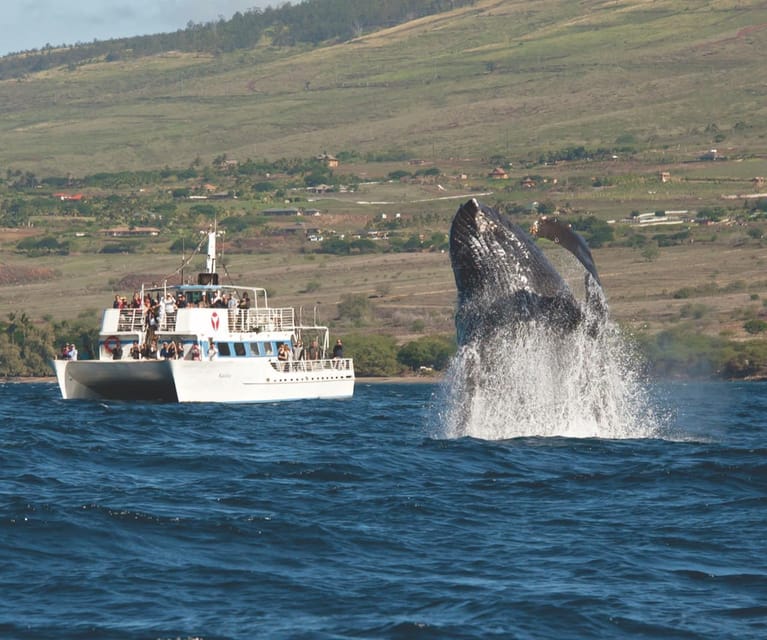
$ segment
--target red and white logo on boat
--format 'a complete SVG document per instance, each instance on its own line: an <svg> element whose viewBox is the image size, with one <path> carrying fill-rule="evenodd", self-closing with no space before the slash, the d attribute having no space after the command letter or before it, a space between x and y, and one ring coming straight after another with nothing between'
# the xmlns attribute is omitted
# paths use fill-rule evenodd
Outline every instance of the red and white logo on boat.
<svg viewBox="0 0 767 640"><path fill-rule="evenodd" d="M211 322L212 328L216 331L218 330L220 322L220 320L219 316L217 312L213 312L211 316Z"/></svg>

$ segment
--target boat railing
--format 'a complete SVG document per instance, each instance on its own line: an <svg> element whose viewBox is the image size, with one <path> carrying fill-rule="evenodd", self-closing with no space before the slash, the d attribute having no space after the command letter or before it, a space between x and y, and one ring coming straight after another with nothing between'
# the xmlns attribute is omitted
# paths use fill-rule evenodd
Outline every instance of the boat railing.
<svg viewBox="0 0 767 640"><path fill-rule="evenodd" d="M304 372L308 373L322 371L336 371L351 370L353 366L351 358L337 358L333 359L311 360L295 360L281 361L277 360L269 362L276 371L285 372Z"/></svg>
<svg viewBox="0 0 767 640"><path fill-rule="evenodd" d="M146 327L146 315L144 310L139 308L128 308L121 309L119 314L117 332L138 332L143 331ZM176 312L172 313L167 313L163 315L160 321L159 329L167 331L175 331L176 325Z"/></svg>
<svg viewBox="0 0 767 640"><path fill-rule="evenodd" d="M229 331L234 332L252 332L294 330L294 310L290 308L253 308L249 309L229 309Z"/></svg>
<svg viewBox="0 0 767 640"><path fill-rule="evenodd" d="M120 310L117 331L120 332L134 332L143 330L145 320L143 310L139 308L125 308Z"/></svg>
<svg viewBox="0 0 767 640"><path fill-rule="evenodd" d="M289 308L274 308L228 309L228 326L230 332L249 332L294 330L295 326L294 309ZM146 329L146 319L145 310L138 308L120 309L117 328L117 332L140 332ZM162 314L158 329L162 331L175 331L176 327L177 312Z"/></svg>

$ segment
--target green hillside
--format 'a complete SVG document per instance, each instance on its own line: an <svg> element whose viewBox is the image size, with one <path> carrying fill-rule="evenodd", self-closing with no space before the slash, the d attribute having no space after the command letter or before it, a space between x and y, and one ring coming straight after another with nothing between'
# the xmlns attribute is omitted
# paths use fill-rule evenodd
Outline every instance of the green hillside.
<svg viewBox="0 0 767 640"><path fill-rule="evenodd" d="M423 9L454 7L343 41L349 21L336 24L327 42L298 35L307 23L301 11L343 5L346 0L310 0L280 15L281 25L260 31L256 47L226 36L232 25L217 25L214 51L168 50L174 40L159 36L61 52L68 62L8 78L20 59L0 60L0 212L0 362L32 363L23 346L38 326L41 349L32 371L46 370L44 351L74 332L87 336L98 321L98 309L146 282L178 277L180 260L199 240L198 232L216 220L226 232L226 272L235 282L264 284L279 305L293 304L318 315L351 344L384 338L393 344L453 335L455 287L444 243L457 203L473 195L528 224L539 214L556 212L588 237L609 298L612 317L640 338L657 371L667 374L767 377L767 186L767 75L762 52L767 49L767 6L762 2L654 0L412 1ZM379 13L392 4L401 10L406 0L372 4ZM323 153L340 158L340 166L330 168ZM359 11L366 3L349 0Z"/></svg>
<svg viewBox="0 0 767 640"><path fill-rule="evenodd" d="M539 157L543 152L575 145L597 148L629 145L638 152L684 159L712 145L736 149L741 154L759 154L767 148L767 74L762 53L767 47L767 5L756 1L625 0L621 2L544 0L479 0L472 6L423 18L339 44L324 46L275 46L266 38L255 48L216 55L175 53L107 62L102 60L53 69L0 83L0 169L13 168L54 175L187 164L199 156L205 159L224 153L236 159L310 156L323 151L369 153L400 151L411 157L432 159L505 157L511 160Z"/></svg>

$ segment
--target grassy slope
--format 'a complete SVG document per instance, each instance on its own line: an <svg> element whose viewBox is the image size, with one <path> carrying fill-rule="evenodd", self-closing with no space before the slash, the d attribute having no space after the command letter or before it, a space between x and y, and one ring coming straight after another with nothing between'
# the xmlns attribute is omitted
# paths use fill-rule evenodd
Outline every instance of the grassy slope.
<svg viewBox="0 0 767 640"><path fill-rule="evenodd" d="M712 123L727 131L740 121L746 126L732 142L764 146L767 115L764 89L767 73L760 56L767 43L767 9L762 2L683 2L676 0L571 3L552 0L480 0L474 8L420 20L345 44L306 51L262 49L212 58L171 54L144 61L89 64L72 71L64 69L1 84L0 164L57 174L67 170L80 174L103 168L160 166L225 152L234 157L306 156L326 149L372 151L390 147L406 148L421 158L485 157L502 152L516 158L571 144L611 145L620 134L631 133L640 141L694 153L710 142L702 130Z"/></svg>
<svg viewBox="0 0 767 640"><path fill-rule="evenodd" d="M473 8L409 23L347 44L306 51L263 49L213 58L171 54L137 62L93 63L74 70L59 69L18 82L0 82L0 170L14 167L44 175L85 174L103 170L186 164L199 155L207 160L223 152L234 158L309 156L321 151L406 149L414 156L436 161L445 171L488 171L487 158L499 152L516 161L570 145L611 146L620 135L632 134L643 150L638 164L572 165L539 169L561 185L545 196L608 217L622 217L633 209L688 208L691 202L717 203L722 193L740 192L754 175L767 175L767 163L758 157L727 168L727 184L717 183L723 168L709 164L680 164L714 144L712 124L727 135L725 146L744 154L764 154L767 146L767 72L761 54L767 41L767 7L761 2L683 2L676 0L601 2L481 0ZM426 319L426 329L450 331L454 286L446 255L425 254L337 259L268 255L228 257L235 280L256 280L275 289L277 303L319 304L322 319L331 319L340 293L374 294L385 283L390 292L376 299L378 322L405 340L410 319ZM733 293L696 297L708 310L699 324L711 333L737 325L731 310L755 305L750 294L765 295L764 250L756 240L740 245L735 234L719 232L719 241L663 250L655 263L644 262L637 251L612 249L595 252L616 317L637 327L678 320L689 302L670 296L681 287L714 282L721 290L741 279L748 284ZM104 306L125 273L164 274L174 271L178 259L170 256L110 257L84 255L35 261L59 269L61 276L56 282L2 289L0 316L21 308L36 318L49 311L57 318ZM363 221L379 211L441 212L445 231L456 201L417 202L442 195L432 187L393 186L367 187L350 199L318 203ZM616 185L606 190L570 188L567 181L593 175L613 175ZM662 186L654 177L655 165L671 169L676 181ZM5 264L30 263L6 250L0 257ZM503 197L521 201L534 197L517 189ZM320 290L302 294L308 281L321 280ZM357 173L384 171L383 167L359 166ZM394 202L390 205L358 205L358 200ZM449 194L460 194L466 185L451 184Z"/></svg>

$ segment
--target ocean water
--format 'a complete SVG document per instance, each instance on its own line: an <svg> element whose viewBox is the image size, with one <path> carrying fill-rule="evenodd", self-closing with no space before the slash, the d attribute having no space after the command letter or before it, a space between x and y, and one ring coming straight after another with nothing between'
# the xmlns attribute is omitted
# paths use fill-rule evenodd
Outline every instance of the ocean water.
<svg viewBox="0 0 767 640"><path fill-rule="evenodd" d="M608 431L575 434L552 414L543 431L517 435L513 408L502 415L511 431L475 424L462 432L444 411L447 394L435 384L358 384L353 400L241 406L61 402L54 384L0 384L0 639L17 639L472 638L536 639L603 638L767 638L767 383L653 384L637 399L624 422L617 408ZM649 404L653 422L636 420L637 402Z"/></svg>

